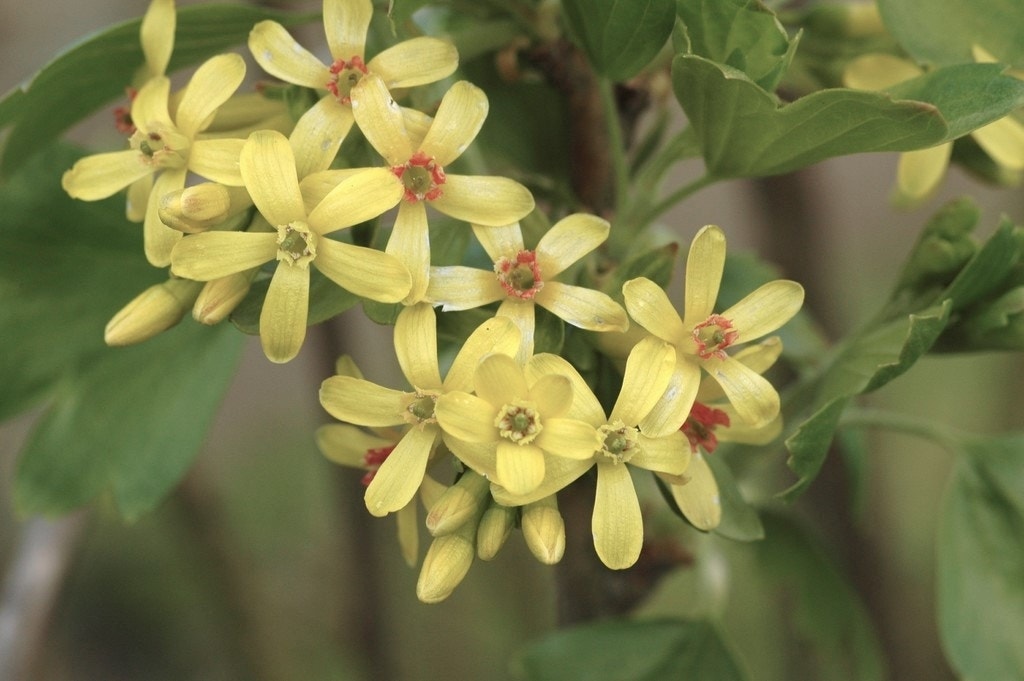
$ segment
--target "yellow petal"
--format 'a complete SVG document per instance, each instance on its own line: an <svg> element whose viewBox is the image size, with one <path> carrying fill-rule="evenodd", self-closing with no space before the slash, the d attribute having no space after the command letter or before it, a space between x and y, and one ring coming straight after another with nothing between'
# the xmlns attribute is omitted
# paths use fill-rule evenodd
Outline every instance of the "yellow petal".
<svg viewBox="0 0 1024 681"><path fill-rule="evenodd" d="M542 419L549 419L562 416L570 410L573 393L571 381L565 376L560 373L554 373L541 376L529 386L529 397L536 405Z"/></svg>
<svg viewBox="0 0 1024 681"><path fill-rule="evenodd" d="M431 451L440 434L440 430L435 425L422 428L414 427L408 430L377 471L365 492L365 501L367 509L371 514L378 517L397 511L406 505L415 495L423 479L427 462Z"/></svg>
<svg viewBox="0 0 1024 681"><path fill-rule="evenodd" d="M460 348L445 377L443 385L446 391L456 390L467 391L472 389L473 375L482 358L492 353L502 354L512 356L519 346L519 334L514 324L508 319L496 317L483 323L473 331Z"/></svg>
<svg viewBox="0 0 1024 681"><path fill-rule="evenodd" d="M566 377L569 381L572 389L571 408L563 415L569 418L585 421L596 427L602 425L606 422L604 411L588 384L570 363L560 356L548 353L531 356L525 367L525 372L528 382L535 385L540 378L546 375L555 374Z"/></svg>
<svg viewBox="0 0 1024 681"><path fill-rule="evenodd" d="M759 338L778 329L791 319L799 310L803 303L804 291L800 284L787 280L776 280L764 284L721 314L728 319L739 333L738 342L745 342Z"/></svg>
<svg viewBox="0 0 1024 681"><path fill-rule="evenodd" d="M460 156L475 138L483 124L488 112L488 101L483 91L467 81L458 81L444 95L429 131L419 147L419 151L429 157L433 157L437 163L443 166L447 165Z"/></svg>
<svg viewBox="0 0 1024 681"><path fill-rule="evenodd" d="M970 133L986 153L999 165L1015 170L1024 169L1024 126L1011 116L1007 116Z"/></svg>
<svg viewBox="0 0 1024 681"><path fill-rule="evenodd" d="M533 196L525 186L508 178L484 176L462 176L449 174L442 186L443 191L441 196L431 202L432 206L439 211L454 218L476 224L488 226L501 226L518 221L531 212L535 205Z"/></svg>
<svg viewBox="0 0 1024 681"><path fill-rule="evenodd" d="M358 126L372 146L384 157L388 164L393 166L407 163L414 151L404 124L404 118L400 107L396 104L382 79L375 74L371 73L362 78L351 90L352 111Z"/></svg>
<svg viewBox="0 0 1024 681"><path fill-rule="evenodd" d="M506 506L524 506L554 494L567 486L589 470L594 464L594 459L575 459L564 457L555 456L545 459L545 473L544 478L540 485L529 493L521 495L514 495L497 483L493 483L491 487L491 494L497 502Z"/></svg>
<svg viewBox="0 0 1024 681"><path fill-rule="evenodd" d="M545 451L555 456L581 460L591 460L602 447L602 439L597 430L591 425L584 421L565 418L548 418L542 420L543 428L534 443Z"/></svg>
<svg viewBox="0 0 1024 681"><path fill-rule="evenodd" d="M669 343L678 344L688 337L679 316L664 290L649 279L642 277L625 282L623 292L625 303L629 316L653 335Z"/></svg>
<svg viewBox="0 0 1024 681"><path fill-rule="evenodd" d="M459 391L452 391L440 396L435 406L435 416L445 433L455 438L470 443L490 443L499 439L498 428L493 424L498 409L480 397Z"/></svg>
<svg viewBox="0 0 1024 681"><path fill-rule="evenodd" d="M367 63L368 70L381 76L389 88L407 88L439 81L451 75L458 66L458 52L454 45L444 40L428 37L417 37L399 43L379 53Z"/></svg>
<svg viewBox="0 0 1024 681"><path fill-rule="evenodd" d="M432 302L441 305L443 311L458 311L479 307L501 299L507 294L498 282L493 271L482 270L464 266L432 267L425 297Z"/></svg>
<svg viewBox="0 0 1024 681"><path fill-rule="evenodd" d="M358 425L374 427L386 427L405 423L403 416L407 393L383 387L359 378L338 375L331 377L323 381L319 393L320 402L326 411L339 420Z"/></svg>
<svg viewBox="0 0 1024 681"><path fill-rule="evenodd" d="M721 523L721 505L717 483L702 453L698 451L694 453L685 474L689 481L682 485L674 484L670 486L673 497L682 512L691 523L699 529L706 531L712 530Z"/></svg>
<svg viewBox="0 0 1024 681"><path fill-rule="evenodd" d="M248 45L257 63L268 73L287 82L315 89L324 89L330 78L329 69L315 56L295 41L283 26L274 21L261 21L255 25L249 36Z"/></svg>
<svg viewBox="0 0 1024 681"><path fill-rule="evenodd" d="M325 0L323 4L323 14L325 33L331 54L336 59L350 60L352 56L364 57L366 35L372 16L373 8L370 0Z"/></svg>
<svg viewBox="0 0 1024 681"><path fill-rule="evenodd" d="M559 221L541 237L536 249L538 263L545 279L553 278L596 248L607 239L610 229L610 223L596 216L585 214L573 214Z"/></svg>
<svg viewBox="0 0 1024 681"><path fill-rule="evenodd" d="M953 146L951 142L929 148L900 154L897 169L897 183L895 199L897 204L911 207L926 199L935 191L945 174Z"/></svg>
<svg viewBox="0 0 1024 681"><path fill-rule="evenodd" d="M872 53L863 55L851 61L846 68L843 74L844 86L851 88L875 91L884 90L892 86L921 75L921 70L910 61L892 55L879 53Z"/></svg>
<svg viewBox="0 0 1024 681"><path fill-rule="evenodd" d="M535 302L570 324L579 328L597 332L617 331L624 332L629 328L629 320L625 309L606 294L596 290L566 284L556 281L546 281L543 288L535 297Z"/></svg>
<svg viewBox="0 0 1024 681"><path fill-rule="evenodd" d="M265 354L270 361L277 363L286 363L297 355L305 338L308 309L309 285L309 272L307 268L291 265L283 261L278 264L265 298L260 318L260 339Z"/></svg>
<svg viewBox="0 0 1024 681"><path fill-rule="evenodd" d="M751 427L730 413L731 409L726 404L723 410L730 415L730 425L726 427L719 427L716 432L720 442L735 442L747 444L764 445L771 443L781 434L783 425L781 415L777 416L766 424L755 427Z"/></svg>
<svg viewBox="0 0 1024 681"><path fill-rule="evenodd" d="M503 440L498 443L496 454L496 482L506 488L511 494L520 495L527 494L537 488L543 480L545 471L545 457L540 447L532 445L519 445Z"/></svg>
<svg viewBox="0 0 1024 681"><path fill-rule="evenodd" d="M700 381L700 370L696 363L684 357L677 357L676 364L667 388L660 396L654 406L638 424L642 432L649 437L662 437L679 429L687 418L692 407Z"/></svg>
<svg viewBox="0 0 1024 681"><path fill-rule="evenodd" d="M243 183L240 167L241 152L245 142L240 139L218 139L214 140L198 140L191 145L188 163L188 167L190 171L208 180L232 187L241 187Z"/></svg>
<svg viewBox="0 0 1024 681"><path fill-rule="evenodd" d="M415 499L396 513L396 520L398 540L404 560L409 567L414 567L417 561L419 540L419 529L417 509L417 503Z"/></svg>
<svg viewBox="0 0 1024 681"><path fill-rule="evenodd" d="M376 436L349 424L328 424L317 428L315 438L318 447L324 456L335 463L365 470L366 466L365 458L368 450L386 447L394 445L393 441Z"/></svg>
<svg viewBox="0 0 1024 681"><path fill-rule="evenodd" d="M73 198L88 201L104 199L131 185L138 180L153 174L154 168L146 163L142 154L134 149L86 156L75 163L62 177L62 188Z"/></svg>
<svg viewBox="0 0 1024 681"><path fill-rule="evenodd" d="M398 316L394 330L394 342L397 358L404 375L411 385L418 389L437 389L441 387L441 378L438 364L436 318L433 308L428 304L420 304L404 308Z"/></svg>
<svg viewBox="0 0 1024 681"><path fill-rule="evenodd" d="M552 495L525 506L522 510L522 527L523 535L528 547L535 558L545 564L551 565L560 561L565 552L565 529L564 522L558 510L556 498Z"/></svg>
<svg viewBox="0 0 1024 681"><path fill-rule="evenodd" d="M287 139L281 134L274 131L259 131L252 134L245 143L240 156L241 174L255 205L271 225L275 227L306 220L305 208L299 188L293 152Z"/></svg>
<svg viewBox="0 0 1024 681"><path fill-rule="evenodd" d="M509 355L495 354L487 357L482 361L474 376L474 385L476 393L480 398L496 408L500 408L511 403L516 400L522 400L527 398L529 391L522 368Z"/></svg>
<svg viewBox="0 0 1024 681"><path fill-rule="evenodd" d="M327 170L335 158L341 145L354 123L354 119L350 108L341 104L332 96L322 98L298 120L289 138L296 160L297 175L301 179L315 172Z"/></svg>
<svg viewBox="0 0 1024 681"><path fill-rule="evenodd" d="M518 223L514 222L510 224L495 226L471 225L474 234L492 261L496 261L503 257L515 257L520 251L525 250L521 229Z"/></svg>
<svg viewBox="0 0 1024 681"><path fill-rule="evenodd" d="M717 297L724 268L726 253L726 239L721 229L710 224L699 231L691 244L687 260L684 289L684 315L683 326L688 329L705 320L713 311Z"/></svg>
<svg viewBox="0 0 1024 681"><path fill-rule="evenodd" d="M128 191L126 209L126 216L129 221L134 222L143 222L148 205L148 198L152 189L153 183L153 177L150 172L143 177L129 184Z"/></svg>
<svg viewBox="0 0 1024 681"><path fill-rule="evenodd" d="M165 225L159 218L160 199L166 194L180 190L184 187L187 171L183 168L163 170L157 177L149 197L143 227L144 247L147 260L156 267L169 266L172 249L182 237L182 233Z"/></svg>
<svg viewBox="0 0 1024 681"><path fill-rule="evenodd" d="M627 426L636 426L644 417L648 415L663 394L671 381L676 365L676 352L672 346L654 337L647 337L635 346L628 357L619 394L610 416L609 421L620 420Z"/></svg>
<svg viewBox="0 0 1024 681"><path fill-rule="evenodd" d="M392 256L377 250L335 241L324 237L318 241L318 251L314 264L322 273L343 288L358 296L386 303L399 302L407 295L411 282L408 270L401 262Z"/></svg>
<svg viewBox="0 0 1024 681"><path fill-rule="evenodd" d="M198 281L208 281L253 268L275 259L277 251L277 233L230 232L212 231L188 236L177 243L171 252L171 269L176 275Z"/></svg>
<svg viewBox="0 0 1024 681"><path fill-rule="evenodd" d="M333 169L312 173L300 179L300 189L307 209L310 214L318 204L344 180L361 172L365 172L369 168L349 168L345 169Z"/></svg>
<svg viewBox="0 0 1024 681"><path fill-rule="evenodd" d="M153 78L145 83L139 90L132 102L131 115L134 123L140 130L151 132L159 128L175 128L168 110L168 103L170 88L170 81L164 76Z"/></svg>
<svg viewBox="0 0 1024 681"><path fill-rule="evenodd" d="M520 364L525 364L534 353L535 341L535 307L532 301L526 301L506 296L499 306L496 315L507 318L513 321L519 331L521 340L520 346L515 356L516 361Z"/></svg>
<svg viewBox="0 0 1024 681"><path fill-rule="evenodd" d="M231 53L214 56L200 65L186 87L175 117L178 129L189 139L211 123L213 114L238 88L245 76L245 63L241 56Z"/></svg>
<svg viewBox="0 0 1024 681"><path fill-rule="evenodd" d="M779 396L770 382L757 373L731 357L722 360L714 359L705 361L704 365L708 372L720 385L741 419L754 428L766 424L778 415L780 408Z"/></svg>
<svg viewBox="0 0 1024 681"><path fill-rule="evenodd" d="M402 303L409 305L424 301L430 277L430 245L426 211L422 202L401 202L391 234L384 251L394 256L404 264L408 270L411 278L410 291Z"/></svg>
<svg viewBox="0 0 1024 681"><path fill-rule="evenodd" d="M598 473L592 523L592 531L595 550L604 564L611 569L624 569L632 566L638 558L643 544L643 522L640 507L630 474L625 465L612 463L598 463Z"/></svg>
<svg viewBox="0 0 1024 681"><path fill-rule="evenodd" d="M169 60L173 50L176 24L176 14L174 0L152 0L142 21L140 32L140 39L150 77L165 74Z"/></svg>
<svg viewBox="0 0 1024 681"><path fill-rule="evenodd" d="M517 510L492 502L484 512L479 524L476 537L477 555L481 560L488 561L493 559L504 544L515 525L518 517Z"/></svg>
<svg viewBox="0 0 1024 681"><path fill-rule="evenodd" d="M672 475L679 475L684 473L688 468L691 458L691 448L685 435L677 430L662 437L650 438L640 433L638 438L640 446L638 452L633 455L629 462L631 466Z"/></svg>
<svg viewBox="0 0 1024 681"><path fill-rule="evenodd" d="M782 343L779 337L773 336L758 343L743 348L732 357L742 363L755 372L761 374L768 370L778 359L782 351ZM725 395L718 383L712 379L702 380L696 397L697 401L706 404L722 399Z"/></svg>
<svg viewBox="0 0 1024 681"><path fill-rule="evenodd" d="M321 234L327 234L379 216L396 205L401 200L404 190L398 178L387 168L369 168L348 177L331 190L309 215L309 225L315 231Z"/></svg>

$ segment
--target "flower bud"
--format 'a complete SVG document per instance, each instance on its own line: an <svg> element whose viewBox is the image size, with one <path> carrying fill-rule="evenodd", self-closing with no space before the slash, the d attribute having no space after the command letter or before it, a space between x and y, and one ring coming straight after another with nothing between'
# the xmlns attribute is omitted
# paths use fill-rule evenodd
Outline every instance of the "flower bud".
<svg viewBox="0 0 1024 681"><path fill-rule="evenodd" d="M207 182L168 193L161 197L158 210L161 221L168 226L185 233L196 233L205 231L252 205L251 199L245 187L228 187L217 183Z"/></svg>
<svg viewBox="0 0 1024 681"><path fill-rule="evenodd" d="M489 483L486 478L473 471L467 471L455 484L448 488L436 503L431 507L426 520L428 530L434 537L451 533L481 511L489 492Z"/></svg>
<svg viewBox="0 0 1024 681"><path fill-rule="evenodd" d="M235 273L206 283L195 302L192 311L193 318L203 324L212 325L218 323L229 315L245 297L249 290L254 276L259 269L255 268L244 272Z"/></svg>
<svg viewBox="0 0 1024 681"><path fill-rule="evenodd" d="M556 496L552 495L522 507L522 530L528 547L535 557L544 564L554 564L559 562L564 554L565 546L565 529L564 522L558 510Z"/></svg>
<svg viewBox="0 0 1024 681"><path fill-rule="evenodd" d="M145 290L118 312L106 325L104 339L109 346L124 346L142 342L177 324L193 304L204 284L184 279L172 279Z"/></svg>
<svg viewBox="0 0 1024 681"><path fill-rule="evenodd" d="M488 561L493 559L504 544L510 534L516 519L516 509L498 504L492 501L484 513L478 526L476 539L477 547L477 556L482 560Z"/></svg>
<svg viewBox="0 0 1024 681"><path fill-rule="evenodd" d="M465 577L473 561L475 553L475 544L476 522L468 522L454 532L434 539L427 552L419 576L416 589L419 600L425 603L437 603L447 598Z"/></svg>

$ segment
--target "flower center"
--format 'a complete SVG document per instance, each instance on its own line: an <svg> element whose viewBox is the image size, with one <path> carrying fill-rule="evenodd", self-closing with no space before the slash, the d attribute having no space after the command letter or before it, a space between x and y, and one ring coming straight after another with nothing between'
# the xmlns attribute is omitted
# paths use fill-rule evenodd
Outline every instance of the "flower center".
<svg viewBox="0 0 1024 681"><path fill-rule="evenodd" d="M446 178L443 168L434 161L433 157L429 157L418 151L406 164L392 167L392 171L402 182L405 189L405 199L409 201L434 200L441 196L443 192L441 187L445 182Z"/></svg>
<svg viewBox="0 0 1024 681"><path fill-rule="evenodd" d="M367 486L371 483L380 467L394 449L395 445L385 447L368 449L364 455L363 460L364 465L368 470L361 480L362 486Z"/></svg>
<svg viewBox="0 0 1024 681"><path fill-rule="evenodd" d="M494 268L499 282L509 296L527 300L533 299L536 293L540 291L544 284L534 251L525 250L518 252L515 258L501 257L495 264Z"/></svg>
<svg viewBox="0 0 1024 681"><path fill-rule="evenodd" d="M352 56L348 61L341 59L334 61L330 68L331 78L326 85L326 89L343 105L351 105L351 90L368 71L363 59L358 56Z"/></svg>
<svg viewBox="0 0 1024 681"><path fill-rule="evenodd" d="M717 426L729 427L730 423L729 417L724 411L709 407L696 401L691 408L688 418L681 427L682 431L688 438L692 451L696 452L699 446L709 453L713 453L719 443L714 431Z"/></svg>
<svg viewBox="0 0 1024 681"><path fill-rule="evenodd" d="M436 423L436 418L434 412L438 394L434 392L418 390L416 392L408 394L404 417L406 421L412 425L419 425Z"/></svg>
<svg viewBox="0 0 1024 681"><path fill-rule="evenodd" d="M189 140L175 130L166 126L156 125L148 133L136 128L129 139L130 146L140 152L143 162L157 168L182 168L186 163Z"/></svg>
<svg viewBox="0 0 1024 681"><path fill-rule="evenodd" d="M629 461L640 449L637 428L625 426L619 419L611 423L601 426L598 430L599 434L604 437L601 453L617 464Z"/></svg>
<svg viewBox="0 0 1024 681"><path fill-rule="evenodd" d="M534 440L542 429L539 415L531 402L525 401L518 401L512 404L503 406L494 421L494 425L499 429L499 435L517 444L528 444Z"/></svg>
<svg viewBox="0 0 1024 681"><path fill-rule="evenodd" d="M283 226L279 226L277 242L278 246L277 260L282 261L305 268L316 258L316 235L312 233L304 222L297 221Z"/></svg>
<svg viewBox="0 0 1024 681"><path fill-rule="evenodd" d="M709 359L713 357L720 359L726 359L725 349L736 342L739 336L739 332L733 329L731 321L720 315L712 314L703 322L695 326L692 333L693 338L697 346L697 354L702 359Z"/></svg>

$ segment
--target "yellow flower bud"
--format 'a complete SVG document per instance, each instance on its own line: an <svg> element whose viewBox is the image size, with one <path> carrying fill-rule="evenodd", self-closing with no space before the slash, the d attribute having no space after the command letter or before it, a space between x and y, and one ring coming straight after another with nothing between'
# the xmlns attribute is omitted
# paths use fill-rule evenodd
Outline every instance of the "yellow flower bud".
<svg viewBox="0 0 1024 681"><path fill-rule="evenodd" d="M419 576L416 589L419 600L425 603L436 603L446 599L461 582L467 573L473 561L475 553L475 544L476 522L471 522L463 525L456 531L433 540L426 554Z"/></svg>
<svg viewBox="0 0 1024 681"><path fill-rule="evenodd" d="M165 194L160 198L158 211L161 221L169 227L187 233L196 233L205 231L243 210L252 204L245 187L229 187L215 183L203 183Z"/></svg>
<svg viewBox="0 0 1024 681"><path fill-rule="evenodd" d="M207 282L198 296L192 309L192 316L201 323L211 325L218 323L228 316L238 305L244 299L250 288L253 277L259 268L233 274Z"/></svg>
<svg viewBox="0 0 1024 681"><path fill-rule="evenodd" d="M121 346L140 343L177 324L192 305L204 284L197 282L182 279L172 279L145 290L118 312L107 324L104 337L106 344L112 346Z"/></svg>
<svg viewBox="0 0 1024 681"><path fill-rule="evenodd" d="M559 562L564 554L565 546L565 529L564 522L558 510L555 496L551 495L523 507L522 516L522 530L527 544L531 552L541 562L547 564L554 564Z"/></svg>
<svg viewBox="0 0 1024 681"><path fill-rule="evenodd" d="M456 483L447 489L437 502L431 507L426 520L428 530L434 537L449 534L480 513L489 492L489 483L486 478L473 471L467 471Z"/></svg>
<svg viewBox="0 0 1024 681"><path fill-rule="evenodd" d="M477 556L482 560L488 561L493 559L504 544L510 534L515 522L516 514L515 509L492 502L482 516L477 531Z"/></svg>

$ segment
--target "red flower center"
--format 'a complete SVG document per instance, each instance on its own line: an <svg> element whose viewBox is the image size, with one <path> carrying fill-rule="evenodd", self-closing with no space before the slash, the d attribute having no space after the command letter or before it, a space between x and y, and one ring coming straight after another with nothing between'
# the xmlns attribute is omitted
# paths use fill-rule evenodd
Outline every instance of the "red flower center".
<svg viewBox="0 0 1024 681"><path fill-rule="evenodd" d="M331 78L325 87L342 105L351 105L351 90L368 71L363 59L358 56L352 56L348 61L341 59L335 60L330 68Z"/></svg>
<svg viewBox="0 0 1024 681"><path fill-rule="evenodd" d="M368 449L364 456L363 461L368 470L361 480L362 486L368 486L374 478L377 471L394 449L395 445L385 447Z"/></svg>
<svg viewBox="0 0 1024 681"><path fill-rule="evenodd" d="M443 194L442 185L447 181L443 168L431 157L426 156L423 152L416 152L406 164L391 167L392 171L402 182L405 189L405 199L410 202L426 200L435 200Z"/></svg>
<svg viewBox="0 0 1024 681"><path fill-rule="evenodd" d="M544 285L540 269L536 259L536 252L528 250L518 251L516 258L501 257L495 264L495 270L499 282L509 296L527 300L533 299L536 294Z"/></svg>
<svg viewBox="0 0 1024 681"><path fill-rule="evenodd" d="M697 354L702 359L709 359L713 357L720 359L726 359L725 349L736 342L740 333L732 328L732 321L720 315L712 314L703 322L693 328L692 336L697 346Z"/></svg>
<svg viewBox="0 0 1024 681"><path fill-rule="evenodd" d="M131 115L131 103L135 98L138 92L134 88L128 87L125 91L129 101L127 105L116 107L113 112L115 128L123 135L130 137L137 131Z"/></svg>
<svg viewBox="0 0 1024 681"><path fill-rule="evenodd" d="M729 417L724 411L710 407L698 402L694 402L687 419L680 429L688 439L692 450L696 452L698 447L703 448L709 454L714 452L718 445L718 441L714 431L717 426L729 427L730 423Z"/></svg>

